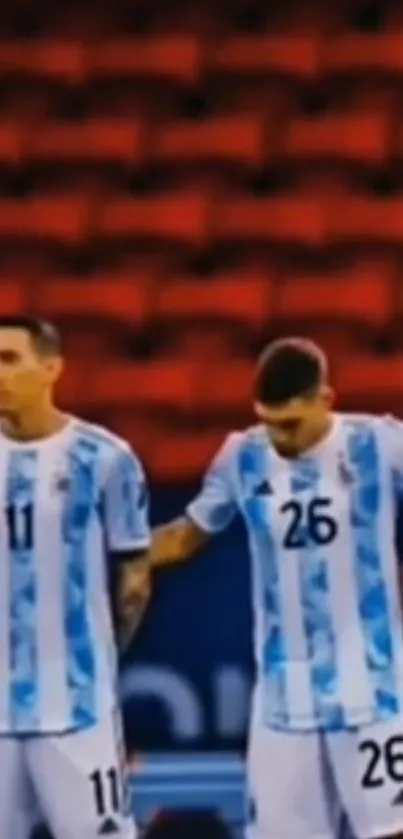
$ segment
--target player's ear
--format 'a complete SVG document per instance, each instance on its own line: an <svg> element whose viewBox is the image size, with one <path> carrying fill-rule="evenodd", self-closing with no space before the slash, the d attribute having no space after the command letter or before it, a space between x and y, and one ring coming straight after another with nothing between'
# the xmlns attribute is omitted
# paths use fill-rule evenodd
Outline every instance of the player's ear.
<svg viewBox="0 0 403 839"><path fill-rule="evenodd" d="M335 401L335 392L331 386L326 384L321 388L322 398L324 403L327 409L331 409L334 405Z"/></svg>
<svg viewBox="0 0 403 839"><path fill-rule="evenodd" d="M62 374L64 369L64 359L60 356L51 356L45 360L45 364L46 376L50 384L56 383Z"/></svg>

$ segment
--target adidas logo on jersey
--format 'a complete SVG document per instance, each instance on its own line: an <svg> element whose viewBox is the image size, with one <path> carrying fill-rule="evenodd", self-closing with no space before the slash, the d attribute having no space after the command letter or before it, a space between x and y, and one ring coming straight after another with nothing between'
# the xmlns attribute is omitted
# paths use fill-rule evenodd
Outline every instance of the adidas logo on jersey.
<svg viewBox="0 0 403 839"><path fill-rule="evenodd" d="M255 486L254 491L254 495L257 496L264 496L271 495L273 494L273 490L270 484L267 480L263 480L259 485Z"/></svg>
<svg viewBox="0 0 403 839"><path fill-rule="evenodd" d="M392 802L392 805L395 806L403 805L403 790L400 790L399 792Z"/></svg>
<svg viewBox="0 0 403 839"><path fill-rule="evenodd" d="M71 484L71 480L69 476L61 472L54 475L53 484L53 491L60 493L64 493L68 492Z"/></svg>
<svg viewBox="0 0 403 839"><path fill-rule="evenodd" d="M354 476L351 470L343 460L342 458L339 458L338 468L339 476L341 483L346 486L350 486L354 481Z"/></svg>
<svg viewBox="0 0 403 839"><path fill-rule="evenodd" d="M101 836L110 836L119 832L118 826L113 819L109 817L110 818L106 818L99 828L98 833Z"/></svg>

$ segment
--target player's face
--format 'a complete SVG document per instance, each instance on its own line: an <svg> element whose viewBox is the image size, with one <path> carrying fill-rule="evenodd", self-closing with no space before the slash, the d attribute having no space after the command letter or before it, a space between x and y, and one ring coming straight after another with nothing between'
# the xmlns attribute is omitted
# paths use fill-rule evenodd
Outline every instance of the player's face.
<svg viewBox="0 0 403 839"><path fill-rule="evenodd" d="M314 445L325 431L329 419L329 415L333 402L333 394L330 388L324 387L316 394L309 398L296 398L281 406L271 407L255 402L255 412L259 419L266 425L271 442L281 456L288 458L296 457Z"/></svg>
<svg viewBox="0 0 403 839"><path fill-rule="evenodd" d="M41 400L58 377L61 367L61 360L55 357L42 356L36 349L29 333L22 329L0 329L0 414L17 414L21 411Z"/></svg>

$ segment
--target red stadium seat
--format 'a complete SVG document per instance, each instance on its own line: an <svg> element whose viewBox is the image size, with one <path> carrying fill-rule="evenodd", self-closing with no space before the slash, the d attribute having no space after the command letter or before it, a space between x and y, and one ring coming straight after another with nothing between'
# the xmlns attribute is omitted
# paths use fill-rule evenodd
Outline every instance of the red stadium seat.
<svg viewBox="0 0 403 839"><path fill-rule="evenodd" d="M397 274L397 280L395 288L394 303L394 308L393 312L394 318L394 324L396 327L397 335L397 339L401 341L401 319L403 315L403 295L402 272L402 264L400 263L398 267Z"/></svg>
<svg viewBox="0 0 403 839"><path fill-rule="evenodd" d="M324 43L322 57L322 68L325 74L340 76L344 74L349 76L366 74L393 75L401 76L403 72L403 31L390 32L386 31L374 33L347 33L330 38Z"/></svg>
<svg viewBox="0 0 403 839"><path fill-rule="evenodd" d="M168 424L161 417L160 413L140 415L138 409L128 411L123 409L122 411L114 411L105 414L108 424L118 433L131 443L146 464L148 474L162 482L178 482L200 481L200 477L218 450L228 432L228 425L219 426L215 422L211 427L196 431L187 427L179 429L177 423Z"/></svg>
<svg viewBox="0 0 403 839"><path fill-rule="evenodd" d="M250 415L253 396L253 379L255 367L254 359L237 357L229 361L203 362L193 367L192 380L195 384L189 411L195 417L200 417L206 414L217 417L220 413L233 418L238 415Z"/></svg>
<svg viewBox="0 0 403 839"><path fill-rule="evenodd" d="M99 369L99 365L94 358L91 364L89 359L84 358L77 359L76 361L72 358L63 373L62 379L58 386L58 396L62 406L71 409L73 405L76 412L85 412L92 407L92 384L94 377Z"/></svg>
<svg viewBox="0 0 403 839"><path fill-rule="evenodd" d="M37 48L37 42L29 45L21 41L4 40L0 42L0 73L2 77L14 78L13 76L21 77L22 76L32 77L33 67L32 57Z"/></svg>
<svg viewBox="0 0 403 839"><path fill-rule="evenodd" d="M312 246L319 246L325 242L325 215L323 203L313 196L299 196L262 199L241 198L237 196L219 203L212 235L217 242L266 242Z"/></svg>
<svg viewBox="0 0 403 839"><path fill-rule="evenodd" d="M134 38L107 41L92 48L89 54L90 76L95 79L119 79L126 78L151 79L190 84L195 83L199 78L202 67L202 53L201 46L194 35L186 34L168 35L155 35L151 38Z"/></svg>
<svg viewBox="0 0 403 839"><path fill-rule="evenodd" d="M155 297L154 315L157 319L166 320L195 321L206 320L210 322L226 322L244 324L251 328L260 329L268 322L271 312L273 288L269 274L249 272L245 269L244 273L221 275L208 279L197 280L190 277L183 277L170 281L161 283Z"/></svg>
<svg viewBox="0 0 403 839"><path fill-rule="evenodd" d="M50 198L46 197L37 197L20 201L12 200L0 202L0 239L41 239L60 244L72 245L80 243L84 238L87 232L89 205L85 197L65 195Z"/></svg>
<svg viewBox="0 0 403 839"><path fill-rule="evenodd" d="M265 119L252 115L240 116L236 115L210 118L203 121L192 122L186 121L163 124L157 128L152 149L152 162L163 164L209 163L217 162L225 165L248 166L255 166L262 163L267 155L266 144Z"/></svg>
<svg viewBox="0 0 403 839"><path fill-rule="evenodd" d="M52 315L52 320L61 326L63 334L63 346L70 365L76 366L81 372L82 381L85 381L85 370L83 375L83 365L105 364L112 358L116 357L120 338L127 339L127 331L122 335L120 322L115 323L113 318L110 322L110 328L106 328L106 324L95 317L87 318L78 315L74 317ZM136 329L136 323L131 325L131 329ZM35 311L44 311L40 308ZM122 340L123 346L126 341ZM115 330L116 325L119 331Z"/></svg>
<svg viewBox="0 0 403 839"><path fill-rule="evenodd" d="M22 202L0 199L0 240L5 239L18 238L24 235L35 235L33 218L31 218L30 205L26 202Z"/></svg>
<svg viewBox="0 0 403 839"><path fill-rule="evenodd" d="M298 275L285 279L279 283L276 299L277 303L275 311L277 318L283 321L304 322L348 323L371 327L373 329L385 327L392 318L394 300L393 269L386 263L369 261L328 275L319 274L315 276Z"/></svg>
<svg viewBox="0 0 403 839"><path fill-rule="evenodd" d="M73 246L84 242L88 235L91 211L90 200L86 195L68 194L49 197L41 197L33 198L29 203L29 222L28 229L38 238L47 240L55 243Z"/></svg>
<svg viewBox="0 0 403 839"><path fill-rule="evenodd" d="M23 282L18 280L15 276L5 278L3 275L0 285L0 315L11 315L23 313L28 308L29 298L27 291L27 287Z"/></svg>
<svg viewBox="0 0 403 839"><path fill-rule="evenodd" d="M0 165L15 167L21 164L26 148L26 132L24 129L24 125L16 121L8 121L4 120L0 122Z"/></svg>
<svg viewBox="0 0 403 839"><path fill-rule="evenodd" d="M327 237L328 243L334 245L367 243L400 244L403 236L403 196L383 198L363 197L352 194L334 201L328 208L327 223Z"/></svg>
<svg viewBox="0 0 403 839"><path fill-rule="evenodd" d="M239 345L245 332L253 338L253 323L241 324L242 329L234 328L234 322L230 321L225 322L213 321L209 320L196 322L192 320L173 324L175 333L170 338L170 352L173 356L185 358L194 363L202 361L210 361L214 364L218 361L226 361L231 360L239 354Z"/></svg>
<svg viewBox="0 0 403 839"><path fill-rule="evenodd" d="M145 147L145 137L144 124L138 120L123 119L105 120L94 119L90 121L74 123L52 122L45 122L31 133L29 146L26 157L29 162L40 162L55 161L61 164L65 161L113 163L129 165L139 164L142 160ZM0 127L0 157L1 155L1 125Z"/></svg>
<svg viewBox="0 0 403 839"><path fill-rule="evenodd" d="M361 404L378 409L390 411L387 407L388 402L403 398L403 355L382 357L354 354L344 358L338 358L338 374L336 378L336 384L338 392L342 398L350 403Z"/></svg>
<svg viewBox="0 0 403 839"><path fill-rule="evenodd" d="M171 431L165 428L155 435L155 439L150 440L150 445L145 454L148 469L152 475L157 475L161 482L186 482L199 480L225 438L226 434L224 429L213 429L205 429L202 433L189 430Z"/></svg>
<svg viewBox="0 0 403 839"><path fill-rule="evenodd" d="M217 365L203 362L199 364L181 359L156 360L152 362L115 362L102 368L92 384L91 403L105 408L131 405L155 410L170 409L185 415L200 416L201 412L245 410L250 406L253 363L248 360L239 359Z"/></svg>
<svg viewBox="0 0 403 839"><path fill-rule="evenodd" d="M76 84L82 82L86 75L86 58L84 44L79 41L68 41L36 38L28 41L4 41L0 43L0 74L3 76L20 78L25 76L27 80L38 79L45 79L68 84Z"/></svg>
<svg viewBox="0 0 403 839"><path fill-rule="evenodd" d="M215 50L211 50L207 57L207 66L210 73L215 76L225 75L242 77L253 76L279 76L299 78L312 81L318 76L320 64L321 44L320 35L308 33L307 34L261 35L238 35L219 41Z"/></svg>
<svg viewBox="0 0 403 839"><path fill-rule="evenodd" d="M167 483L198 481L224 439L226 434L226 430L214 429L206 430L201 433L186 429L181 431L163 426L157 417L139 422L137 418L128 416L122 420L119 414L113 414L109 421L111 426L122 436L131 443L147 466L147 472L151 477Z"/></svg>
<svg viewBox="0 0 403 839"><path fill-rule="evenodd" d="M50 318L74 320L100 320L114 322L131 327L144 322L148 314L150 298L149 290L142 277L129 276L123 277L102 274L95 277L83 279L56 277L43 285L40 295L40 310Z"/></svg>
<svg viewBox="0 0 403 839"><path fill-rule="evenodd" d="M393 138L393 152L392 156L394 164L396 161L400 164L403 157L403 120L402 115L398 113L397 108L396 110L395 123L394 127Z"/></svg>
<svg viewBox="0 0 403 839"><path fill-rule="evenodd" d="M100 209L98 235L106 239L146 239L202 245L208 239L209 201L205 195L196 193L175 193L151 198L110 198Z"/></svg>
<svg viewBox="0 0 403 839"><path fill-rule="evenodd" d="M343 161L351 163L379 165L387 161L391 147L392 133L392 123L389 113L376 112L364 114L328 114L323 117L313 118L301 117L291 119L283 143L282 154L286 160L316 160Z"/></svg>
<svg viewBox="0 0 403 839"><path fill-rule="evenodd" d="M192 367L183 360L176 361L170 360L156 360L152 362L112 362L103 368L95 380L92 395L92 404L103 408L134 405L143 408L161 409L166 408L176 409L188 404L191 398L192 382Z"/></svg>

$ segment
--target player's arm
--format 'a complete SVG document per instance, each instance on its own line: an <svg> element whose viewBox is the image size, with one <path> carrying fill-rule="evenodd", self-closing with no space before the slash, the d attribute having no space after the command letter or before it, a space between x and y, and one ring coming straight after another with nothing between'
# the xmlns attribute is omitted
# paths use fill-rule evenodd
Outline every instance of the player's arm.
<svg viewBox="0 0 403 839"><path fill-rule="evenodd" d="M403 610L403 521L403 422L391 416L383 418L383 429L388 448L393 478L393 483L397 504L398 515L397 528L398 568L398 573L400 596Z"/></svg>
<svg viewBox="0 0 403 839"><path fill-rule="evenodd" d="M202 529L187 515L184 515L164 525L159 526L153 529L150 556L151 554L151 565L158 566L180 563L190 558L199 552L209 541L212 534L208 533Z"/></svg>
<svg viewBox="0 0 403 839"><path fill-rule="evenodd" d="M388 451L393 476L394 490L402 501L403 499L403 422L392 416L388 416L383 419L382 426Z"/></svg>
<svg viewBox="0 0 403 839"><path fill-rule="evenodd" d="M143 616L150 597L151 589L150 560L149 554L150 538L148 511L148 492L145 475L141 463L134 453L128 447L119 451L115 458L108 476L104 497L104 517L105 535L109 557L115 573L116 589L116 599L119 639L124 646L135 632Z"/></svg>
<svg viewBox="0 0 403 839"><path fill-rule="evenodd" d="M187 507L185 515L153 530L151 549L151 563L154 567L184 562L199 552L213 536L226 528L237 513L237 505L234 478L234 457L237 435L230 435L212 462L204 478L200 493Z"/></svg>

